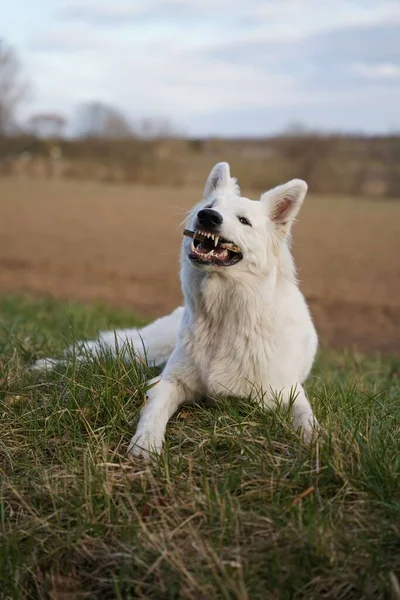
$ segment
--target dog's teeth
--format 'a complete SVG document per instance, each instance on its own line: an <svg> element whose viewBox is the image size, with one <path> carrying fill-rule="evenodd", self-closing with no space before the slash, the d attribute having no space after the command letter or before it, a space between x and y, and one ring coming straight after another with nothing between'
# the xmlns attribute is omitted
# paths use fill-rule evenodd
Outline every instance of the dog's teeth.
<svg viewBox="0 0 400 600"><path fill-rule="evenodd" d="M218 245L219 237L220 236L215 236L214 239L214 246L216 247Z"/></svg>

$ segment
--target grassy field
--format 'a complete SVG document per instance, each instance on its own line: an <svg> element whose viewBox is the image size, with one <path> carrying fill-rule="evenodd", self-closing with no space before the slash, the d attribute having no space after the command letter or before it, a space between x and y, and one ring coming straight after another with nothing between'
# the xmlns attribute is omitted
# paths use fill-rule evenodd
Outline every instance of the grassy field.
<svg viewBox="0 0 400 600"><path fill-rule="evenodd" d="M308 449L293 431L287 414L266 413L245 401L222 399L217 407L195 406L182 408L168 427L166 452L153 466L126 459L125 451L136 422L150 372L146 367L106 359L80 368L72 364L57 373L41 374L27 370L32 359L58 353L68 340L94 336L97 329L139 323L131 314L118 310L59 303L50 300L34 301L19 296L0 298L1 482L0 597L5 599L48 598L55 600L126 598L159 599L258 599L273 598L336 599L400 598L400 359L381 361L344 353L321 353L307 387L316 415L326 430L326 436Z"/></svg>

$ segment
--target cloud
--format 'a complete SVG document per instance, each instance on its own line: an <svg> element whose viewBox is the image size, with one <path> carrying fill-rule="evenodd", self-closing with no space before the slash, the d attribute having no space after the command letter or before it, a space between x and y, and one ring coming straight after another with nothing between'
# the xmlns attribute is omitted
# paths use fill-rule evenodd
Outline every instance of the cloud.
<svg viewBox="0 0 400 600"><path fill-rule="evenodd" d="M301 35L323 32L342 27L360 27L387 23L400 22L400 6L397 0L382 0L378 3L371 0L356 1L352 0L335 0L335 11L330 4L315 0L248 0L244 2L240 0L202 0L197 2L192 0L132 0L128 1L115 0L73 0L62 5L57 12L62 18L106 25L123 25L127 22L143 17L156 21L175 20L191 20L193 26L196 20L212 26L218 23L222 30L225 24L237 23L240 27L240 36L243 42L248 35L278 35L295 37Z"/></svg>
<svg viewBox="0 0 400 600"><path fill-rule="evenodd" d="M32 36L27 45L30 51L48 54L63 53L76 53L84 51L97 51L104 47L105 38L101 33L92 28L88 28L81 24L67 25L43 31Z"/></svg>
<svg viewBox="0 0 400 600"><path fill-rule="evenodd" d="M123 22L127 19L130 19L139 15L146 13L146 8L144 3L139 1L123 2L118 2L112 3L98 1L100 2L70 2L61 7L57 12L60 17L78 21L119 21Z"/></svg>
<svg viewBox="0 0 400 600"><path fill-rule="evenodd" d="M224 15L229 19L231 15L242 15L247 13L249 9L244 9L242 4L236 0L220 0L217 4L212 0L203 0L199 3L188 0L132 0L128 2L124 1L100 0L84 0L75 2L67 2L57 11L60 16L76 20L92 21L105 20L109 19L113 22L122 22L133 17L145 15L155 18L175 17L178 15L192 17L202 16L211 21L215 18ZM250 4L253 8L257 8L263 0L250 0Z"/></svg>
<svg viewBox="0 0 400 600"><path fill-rule="evenodd" d="M397 65L389 63L367 64L363 63L355 63L353 67L354 72L360 76L367 79L391 80L396 79L394 80L400 79L400 65Z"/></svg>
<svg viewBox="0 0 400 600"><path fill-rule="evenodd" d="M133 0L129 2L82 0L78 2L62 2L51 18L33 31L28 44L27 62L38 89L37 106L52 108L51 102L70 113L79 101L96 100L112 103L133 119L152 114L166 116L196 135L202 132L226 133L275 131L293 119L306 121L328 129L364 125L371 130L393 120L397 112L399 93L396 85L400 68L400 3L385 1L380 2L337 0L335 8L318 0L231 0L192 2L188 0Z"/></svg>
<svg viewBox="0 0 400 600"><path fill-rule="evenodd" d="M329 90L337 95L338 90L344 92L355 88L355 85L365 83L368 78L367 73L381 73L381 80L393 78L400 65L400 46L397 41L400 37L400 25L383 24L375 26L353 27L345 27L322 34L320 33L299 37L290 41L282 40L256 40L245 43L236 41L219 45L209 50L210 57L230 64L254 66L269 73L291 74L297 80L297 90L313 89L316 93ZM381 65L380 69L375 65Z"/></svg>

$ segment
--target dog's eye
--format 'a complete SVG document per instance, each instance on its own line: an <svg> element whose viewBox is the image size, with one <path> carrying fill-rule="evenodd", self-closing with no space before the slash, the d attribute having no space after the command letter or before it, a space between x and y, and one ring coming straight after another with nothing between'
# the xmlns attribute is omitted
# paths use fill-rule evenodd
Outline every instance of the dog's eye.
<svg viewBox="0 0 400 600"><path fill-rule="evenodd" d="M247 218L243 217L238 217L238 219L242 224L246 225L251 226L251 224L249 220Z"/></svg>

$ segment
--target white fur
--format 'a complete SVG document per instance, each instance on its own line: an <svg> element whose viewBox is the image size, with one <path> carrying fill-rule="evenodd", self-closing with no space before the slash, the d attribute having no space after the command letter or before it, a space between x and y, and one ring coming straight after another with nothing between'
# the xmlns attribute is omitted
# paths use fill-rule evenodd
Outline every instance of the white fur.
<svg viewBox="0 0 400 600"><path fill-rule="evenodd" d="M151 451L159 452L162 448L167 422L181 404L192 401L199 396L222 394L240 397L257 396L268 406L273 406L278 396L285 405L293 401L292 412L295 426L302 429L306 437L310 438L315 420L302 385L311 368L317 348L317 336L306 303L296 283L294 265L289 248L290 227L305 197L307 186L304 181L294 180L263 195L259 203L240 197L236 182L230 178L229 165L221 163L212 170L206 185L204 201L195 207L189 219L189 229L196 229L196 216L199 209L214 202L213 206L223 217L221 235L239 245L243 252L243 260L230 268L195 267L188 258L191 244L190 239L183 239L181 259L181 281L185 302L185 308L176 346L167 363L160 380L148 392L146 405L142 411L137 430L129 445L132 455L148 457ZM244 216L250 220L252 227L241 224L237 216Z"/></svg>
<svg viewBox="0 0 400 600"><path fill-rule="evenodd" d="M184 308L179 306L170 315L160 318L140 329L129 329L100 332L98 340L81 341L69 347L66 352L66 358L62 359L49 358L37 360L32 367L32 370L51 370L58 366L67 364L67 359L73 358L78 362L84 362L109 354L129 360L133 354L137 359L146 361L151 366L159 366L165 363L171 354L175 346Z"/></svg>
<svg viewBox="0 0 400 600"><path fill-rule="evenodd" d="M138 331L132 330L101 334L98 341L84 344L90 354L96 354L103 348L115 349L115 339L132 344L139 357L146 355L151 364L160 364L168 359L161 377L155 379L147 395L147 402L141 413L137 430L129 445L129 452L134 456L150 457L151 452L161 452L168 420L181 405L202 396L226 395L258 398L268 407L276 406L277 400L292 407L293 424L310 440L316 421L302 385L312 366L317 348L317 337L306 302L297 285L294 263L290 251L290 229L307 192L306 182L293 180L262 195L259 202L242 197L235 179L231 178L228 163L218 163L210 173L205 188L204 198L194 209L188 219L188 227L195 230L198 211L211 203L223 218L221 235L242 248L243 260L230 267L195 266L188 258L192 240L183 238L181 257L181 281L184 298L184 307ZM237 216L247 217L253 226L243 225Z"/></svg>

